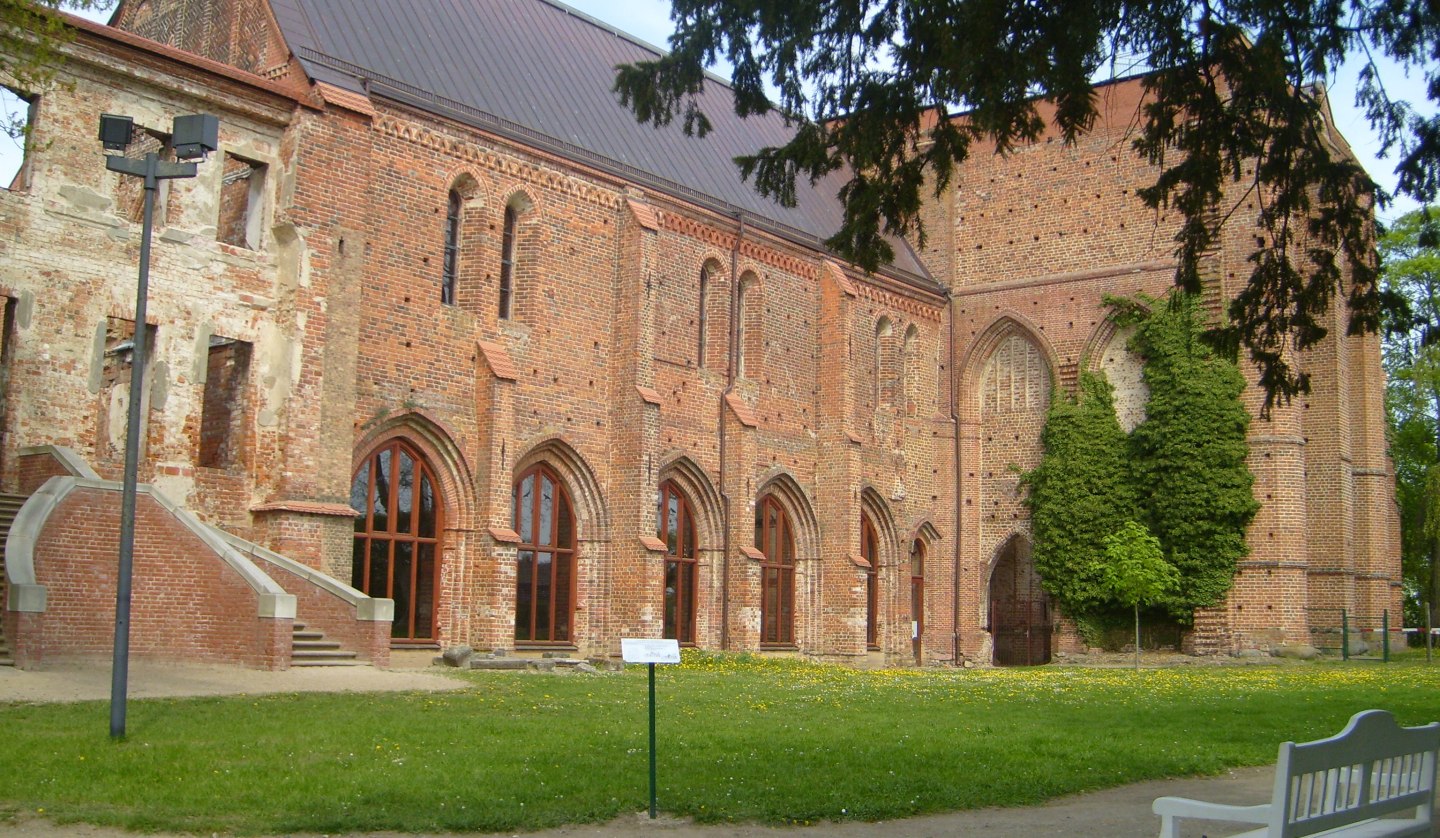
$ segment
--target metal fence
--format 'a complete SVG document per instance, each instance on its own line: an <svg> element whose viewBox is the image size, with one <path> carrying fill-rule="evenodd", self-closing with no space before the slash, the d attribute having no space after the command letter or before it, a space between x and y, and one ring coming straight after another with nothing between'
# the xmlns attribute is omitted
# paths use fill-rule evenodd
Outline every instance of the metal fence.
<svg viewBox="0 0 1440 838"><path fill-rule="evenodd" d="M1308 608L1311 645L1330 655L1337 655L1346 660L1389 662L1391 637L1389 610L1384 610L1377 614L1356 612L1341 608Z"/></svg>

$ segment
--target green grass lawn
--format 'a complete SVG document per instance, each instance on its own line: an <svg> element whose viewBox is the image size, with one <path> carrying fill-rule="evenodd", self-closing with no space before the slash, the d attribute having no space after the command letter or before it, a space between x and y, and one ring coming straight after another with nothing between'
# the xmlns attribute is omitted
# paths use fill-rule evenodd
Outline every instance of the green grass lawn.
<svg viewBox="0 0 1440 838"><path fill-rule="evenodd" d="M1389 709L1406 725L1440 719L1440 667L1413 663L1181 668L1146 671L1081 669L862 672L790 661L694 656L681 666L658 669L660 809L704 821L806 822L822 819L879 819L982 806L1027 804L1063 794L1153 778L1218 772L1230 766L1272 763L1279 741L1312 739L1336 732L1353 712L1374 706ZM471 686L453 693L272 696L130 701L126 741L109 741L107 702L64 705L0 704L0 818L22 812L140 830L229 831L240 834L369 830L426 831L500 831L604 820L643 809L647 801L646 681L643 666L618 675L464 674Z"/></svg>

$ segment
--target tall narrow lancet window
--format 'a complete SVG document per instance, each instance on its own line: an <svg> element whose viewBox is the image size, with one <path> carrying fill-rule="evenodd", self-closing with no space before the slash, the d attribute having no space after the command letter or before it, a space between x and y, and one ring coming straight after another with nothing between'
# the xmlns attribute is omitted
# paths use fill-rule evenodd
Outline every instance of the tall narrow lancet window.
<svg viewBox="0 0 1440 838"><path fill-rule="evenodd" d="M515 267L517 214L514 206L507 206L504 213L502 239L500 275L498 294L498 315L500 319L511 319L512 313Z"/></svg>
<svg viewBox="0 0 1440 838"><path fill-rule="evenodd" d="M920 663L922 637L924 628L924 581L925 543L918 538L913 541L910 553L912 644L917 663Z"/></svg>
<svg viewBox="0 0 1440 838"><path fill-rule="evenodd" d="M703 369L706 365L707 337L708 321L707 314L709 270L709 266L702 266L699 273L698 286L697 327L697 367Z"/></svg>
<svg viewBox="0 0 1440 838"><path fill-rule="evenodd" d="M666 544L664 579L663 638L678 640L681 644L695 644L695 634L697 547L693 515L688 500L673 482L667 481L660 487L658 507L658 538Z"/></svg>
<svg viewBox="0 0 1440 838"><path fill-rule="evenodd" d="M865 573L866 613L866 648L874 650L879 648L878 612L879 594L878 588L879 540L876 530L869 516L862 513L861 551L862 557L868 564Z"/></svg>
<svg viewBox="0 0 1440 838"><path fill-rule="evenodd" d="M434 473L415 449L403 441L395 440L374 451L358 470L352 482L350 504L364 513L355 520L351 585L372 597L393 599L394 609L391 637L397 641L426 642L434 639L442 526L440 498Z"/></svg>
<svg viewBox="0 0 1440 838"><path fill-rule="evenodd" d="M447 305L455 305L456 287L459 257L459 238L462 214L462 200L458 191L452 189L449 193L445 230L441 291L441 303Z"/></svg>
<svg viewBox="0 0 1440 838"><path fill-rule="evenodd" d="M524 472L516 482L513 494L514 528L521 538L517 548L515 641L534 643L568 643L573 638L571 630L575 582L574 567L575 525L571 502L562 483L554 472L544 465L537 465Z"/></svg>
<svg viewBox="0 0 1440 838"><path fill-rule="evenodd" d="M885 360L886 345L892 333L892 325L889 317L881 317L876 323L873 364L874 388L873 396L874 406L878 407L889 403L889 374Z"/></svg>
<svg viewBox="0 0 1440 838"><path fill-rule="evenodd" d="M767 496L757 505L755 527L755 546L762 553L761 628L760 644L764 647L793 646L795 641L794 626L795 594L795 549L793 531L787 513L773 496Z"/></svg>

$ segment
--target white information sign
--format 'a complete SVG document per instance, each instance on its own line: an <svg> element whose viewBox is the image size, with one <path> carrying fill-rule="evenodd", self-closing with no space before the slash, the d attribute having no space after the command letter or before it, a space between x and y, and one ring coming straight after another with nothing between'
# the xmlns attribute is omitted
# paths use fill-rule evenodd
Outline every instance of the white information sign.
<svg viewBox="0 0 1440 838"><path fill-rule="evenodd" d="M678 639L651 639L621 638L622 660L626 663L649 664L677 664L681 663Z"/></svg>

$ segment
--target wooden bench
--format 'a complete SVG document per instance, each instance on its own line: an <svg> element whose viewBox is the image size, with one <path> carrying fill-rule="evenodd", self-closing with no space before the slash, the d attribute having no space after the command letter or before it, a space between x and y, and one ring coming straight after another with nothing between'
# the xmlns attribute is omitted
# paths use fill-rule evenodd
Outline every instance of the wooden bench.
<svg viewBox="0 0 1440 838"><path fill-rule="evenodd" d="M1173 797L1156 798L1151 808L1162 818L1160 838L1180 838L1179 821L1185 818L1259 824L1263 827L1241 833L1234 838L1294 838L1323 835L1327 838L1380 838L1384 836L1432 836L1437 752L1440 748L1440 721L1413 728L1400 728L1389 711L1369 710L1355 714L1341 732L1329 738L1300 744L1289 742L1280 744L1271 803L1250 806L1233 806Z"/></svg>

